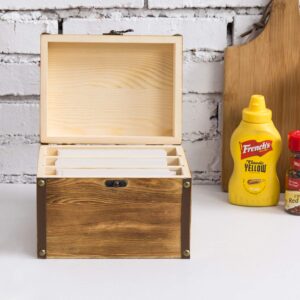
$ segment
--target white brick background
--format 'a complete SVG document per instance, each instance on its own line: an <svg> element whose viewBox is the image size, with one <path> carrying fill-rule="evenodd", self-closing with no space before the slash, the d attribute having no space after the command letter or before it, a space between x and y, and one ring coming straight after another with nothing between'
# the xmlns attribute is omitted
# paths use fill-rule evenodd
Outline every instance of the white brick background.
<svg viewBox="0 0 300 300"><path fill-rule="evenodd" d="M115 30L133 29L135 34L174 34L179 33L184 35L184 111L183 142L196 183L216 183L220 181L221 114L222 102L224 49L230 44L243 42L238 36L246 30L258 19L267 0L107 0L0 0L0 182L19 182L30 183L35 181L35 176L39 138L39 37L41 33L94 33L99 34Z"/></svg>

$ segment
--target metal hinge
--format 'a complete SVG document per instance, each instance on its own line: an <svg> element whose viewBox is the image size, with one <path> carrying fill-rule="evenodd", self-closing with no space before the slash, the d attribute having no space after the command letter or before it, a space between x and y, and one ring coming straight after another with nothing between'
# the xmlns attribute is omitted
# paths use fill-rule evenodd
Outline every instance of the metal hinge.
<svg viewBox="0 0 300 300"><path fill-rule="evenodd" d="M122 35L129 32L133 32L135 30L131 29L126 29L128 30L122 30L118 31L116 30L112 30L108 33L103 33L103 35Z"/></svg>

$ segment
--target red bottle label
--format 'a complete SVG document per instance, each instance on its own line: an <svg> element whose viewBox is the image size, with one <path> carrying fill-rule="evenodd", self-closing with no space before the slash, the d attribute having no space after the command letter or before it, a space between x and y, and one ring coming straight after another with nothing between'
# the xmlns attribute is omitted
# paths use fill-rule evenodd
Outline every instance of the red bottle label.
<svg viewBox="0 0 300 300"><path fill-rule="evenodd" d="M287 185L286 189L289 190L300 190L300 177L299 179L293 178L288 177L287 180Z"/></svg>
<svg viewBox="0 0 300 300"><path fill-rule="evenodd" d="M300 170L300 159L292 158L290 160L290 164L292 169L297 171Z"/></svg>
<svg viewBox="0 0 300 300"><path fill-rule="evenodd" d="M249 140L242 143L240 143L241 151L241 159L250 158L248 157L257 156L261 157L263 156L269 152L273 150L272 147L272 142L271 140L267 140L260 142L255 141L257 140Z"/></svg>

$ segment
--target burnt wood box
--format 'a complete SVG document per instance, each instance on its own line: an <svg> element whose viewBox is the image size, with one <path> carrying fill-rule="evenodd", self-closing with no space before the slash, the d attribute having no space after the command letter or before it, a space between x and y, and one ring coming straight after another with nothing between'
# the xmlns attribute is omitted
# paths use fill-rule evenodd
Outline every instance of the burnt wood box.
<svg viewBox="0 0 300 300"><path fill-rule="evenodd" d="M175 36L41 35L41 141L37 177L37 252L39 258L190 258L191 176L187 161L181 145L182 125L182 37ZM131 165L130 159L141 164L154 160L151 154L163 153L166 165L162 167ZM114 158L100 155L108 151L122 150L122 157ZM60 158L66 150L76 154L69 160ZM132 158L132 151L140 151L140 159ZM131 153L131 158L126 157L126 153ZM76 157L80 152L84 157ZM86 162L91 164L84 168Z"/></svg>

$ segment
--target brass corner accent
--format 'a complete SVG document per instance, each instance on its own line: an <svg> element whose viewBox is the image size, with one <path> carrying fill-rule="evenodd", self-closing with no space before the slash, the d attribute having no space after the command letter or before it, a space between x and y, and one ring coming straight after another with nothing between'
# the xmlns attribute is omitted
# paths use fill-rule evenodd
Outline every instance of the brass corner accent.
<svg viewBox="0 0 300 300"><path fill-rule="evenodd" d="M189 188L191 187L191 182L189 181L185 181L184 184L184 188L188 189Z"/></svg>
<svg viewBox="0 0 300 300"><path fill-rule="evenodd" d="M38 186L40 187L44 187L46 185L46 181L43 179L39 179L38 182Z"/></svg>
<svg viewBox="0 0 300 300"><path fill-rule="evenodd" d="M41 249L40 251L39 249L39 256L41 257L45 257L46 255L46 250L45 249Z"/></svg>
<svg viewBox="0 0 300 300"><path fill-rule="evenodd" d="M183 251L183 256L186 257L190 257L190 250L187 249Z"/></svg>

